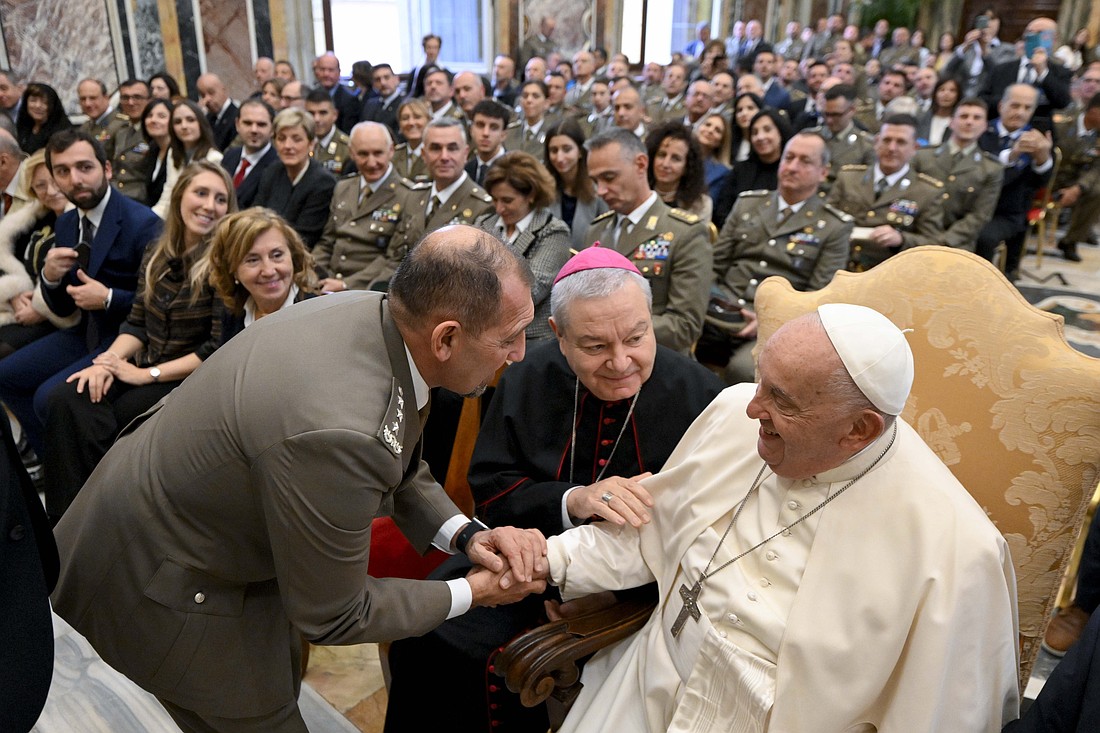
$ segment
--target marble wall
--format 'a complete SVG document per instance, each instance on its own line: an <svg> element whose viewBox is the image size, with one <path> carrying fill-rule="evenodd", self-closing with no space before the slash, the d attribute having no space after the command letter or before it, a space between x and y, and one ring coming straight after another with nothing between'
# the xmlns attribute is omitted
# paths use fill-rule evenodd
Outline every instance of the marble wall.
<svg viewBox="0 0 1100 733"><path fill-rule="evenodd" d="M289 58L298 70L306 70L313 55L312 34L283 25L286 18L309 19L311 0L82 0L0 0L0 68L11 71L20 81L43 81L55 86L71 114L79 114L75 87L82 77L100 78L112 89L129 77L145 78L164 70L176 77L184 90L193 92L198 76L208 70L219 74L226 82L232 96L240 100L253 92L252 66L257 55Z"/></svg>

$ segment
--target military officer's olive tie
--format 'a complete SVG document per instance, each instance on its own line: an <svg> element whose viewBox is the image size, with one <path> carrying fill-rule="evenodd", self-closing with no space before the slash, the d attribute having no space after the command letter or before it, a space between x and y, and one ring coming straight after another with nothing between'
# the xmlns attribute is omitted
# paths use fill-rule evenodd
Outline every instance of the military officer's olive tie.
<svg viewBox="0 0 1100 733"><path fill-rule="evenodd" d="M436 210L441 204L440 199L436 196L432 196L425 214L425 224L427 224Z"/></svg>
<svg viewBox="0 0 1100 733"><path fill-rule="evenodd" d="M622 216L615 230L613 237L613 247L617 248L619 244L628 233L628 228L631 222L629 218L625 216Z"/></svg>
<svg viewBox="0 0 1100 733"><path fill-rule="evenodd" d="M793 213L793 207L787 206L780 209L777 220L779 224L785 223L790 217Z"/></svg>
<svg viewBox="0 0 1100 733"><path fill-rule="evenodd" d="M361 204L371 196L372 190L369 184L363 186L360 191L358 201L358 205L363 205Z"/></svg>
<svg viewBox="0 0 1100 733"><path fill-rule="evenodd" d="M884 175L874 186L874 190L876 198L881 196L888 187L888 183L887 179Z"/></svg>

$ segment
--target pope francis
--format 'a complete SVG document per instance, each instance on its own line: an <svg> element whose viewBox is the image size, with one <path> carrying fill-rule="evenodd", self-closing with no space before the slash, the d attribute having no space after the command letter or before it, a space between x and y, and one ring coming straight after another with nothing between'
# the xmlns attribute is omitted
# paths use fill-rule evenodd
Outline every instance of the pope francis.
<svg viewBox="0 0 1100 733"><path fill-rule="evenodd" d="M980 507L905 421L898 420L913 381L913 358L902 332L881 315L861 306L832 304L784 325L764 347L759 358L759 383L727 388L691 426L659 475L642 482L655 499L652 522L637 529L600 523L573 529L549 540L550 577L566 598L658 581L661 602L641 632L594 657L583 672L584 687L562 731L804 732L809 731L998 731L1018 714L1016 591L1008 547Z"/></svg>

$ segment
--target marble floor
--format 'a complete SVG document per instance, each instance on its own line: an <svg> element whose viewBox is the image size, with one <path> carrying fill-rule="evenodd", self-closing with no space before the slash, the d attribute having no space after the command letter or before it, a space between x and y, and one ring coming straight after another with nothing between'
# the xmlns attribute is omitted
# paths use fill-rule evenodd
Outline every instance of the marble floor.
<svg viewBox="0 0 1100 733"><path fill-rule="evenodd" d="M155 700L105 664L83 638L55 616L56 657L54 681L44 713L34 730L43 733L154 733L179 731ZM300 701L307 723L313 733L381 733L387 700L376 644L344 647L313 647ZM1079 246L1082 263L1066 262L1051 245L1039 266L1034 255L1025 257L1022 270L1042 278L1058 271L1066 284L1053 277L1041 286L1054 291L1083 293L1100 300L1100 246ZM1025 695L1033 699L1059 660L1042 651ZM1074 334L1067 328L1071 340L1089 341L1090 333ZM1019 284L1036 287L1036 281L1025 276Z"/></svg>

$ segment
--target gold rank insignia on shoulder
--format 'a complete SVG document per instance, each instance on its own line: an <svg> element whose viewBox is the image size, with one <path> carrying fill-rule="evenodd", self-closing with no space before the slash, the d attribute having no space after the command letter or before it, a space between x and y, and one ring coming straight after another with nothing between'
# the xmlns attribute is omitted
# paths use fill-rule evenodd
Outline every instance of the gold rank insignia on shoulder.
<svg viewBox="0 0 1100 733"><path fill-rule="evenodd" d="M932 176L922 172L918 173L918 178L938 188L944 188L944 183L938 179Z"/></svg>
<svg viewBox="0 0 1100 733"><path fill-rule="evenodd" d="M658 216L650 216L647 221L645 226L647 230L651 231L655 230L658 220Z"/></svg>
<svg viewBox="0 0 1100 733"><path fill-rule="evenodd" d="M847 164L841 167L841 171L864 171L868 170L868 166L865 164Z"/></svg>
<svg viewBox="0 0 1100 733"><path fill-rule="evenodd" d="M593 219L592 223L600 222L608 219L615 216L616 212L612 210L603 213Z"/></svg>
<svg viewBox="0 0 1100 733"><path fill-rule="evenodd" d="M698 215L678 208L672 208L668 214L673 218L688 224L693 224L699 221Z"/></svg>

